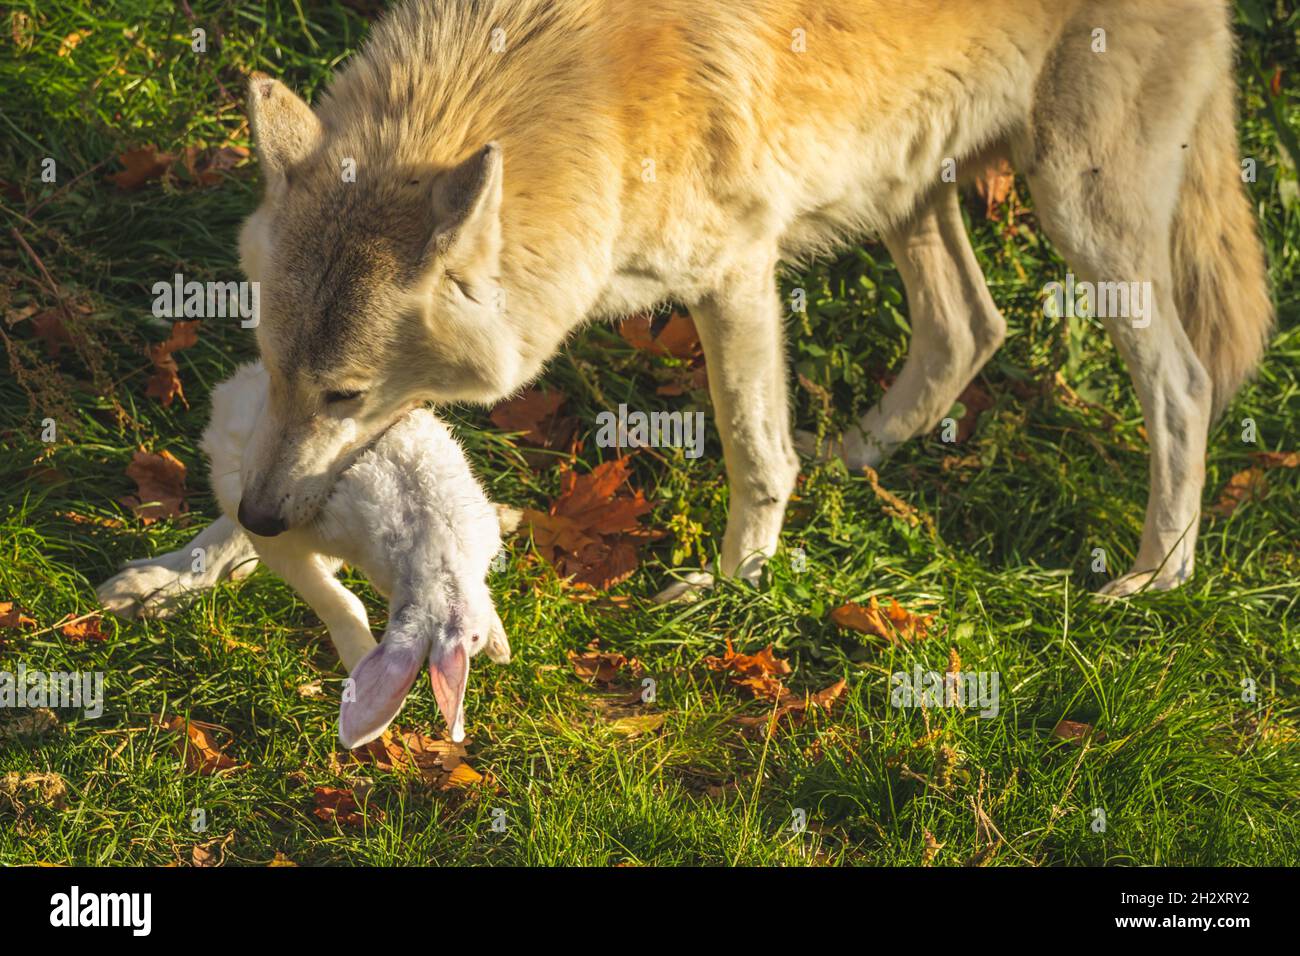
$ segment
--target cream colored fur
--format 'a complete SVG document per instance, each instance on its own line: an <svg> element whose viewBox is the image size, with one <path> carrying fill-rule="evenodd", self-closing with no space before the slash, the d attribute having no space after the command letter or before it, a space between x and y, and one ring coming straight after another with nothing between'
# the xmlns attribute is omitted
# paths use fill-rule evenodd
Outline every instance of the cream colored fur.
<svg viewBox="0 0 1300 956"><path fill-rule="evenodd" d="M269 408L245 464L241 519L267 530L308 522L356 451L415 401L495 401L530 381L578 326L675 299L688 305L699 326L732 494L719 571L753 580L774 550L798 468L789 427L783 310L772 275L778 260L811 256L864 233L884 236L905 278L916 337L899 381L838 447L852 467L879 461L903 440L934 425L1001 340L1004 328L971 252L944 169L949 160L964 174L1001 149L1027 179L1047 232L1081 279L1152 283L1158 299L1148 327L1113 321L1107 328L1132 372L1152 446L1147 519L1131 572L1109 585L1109 594L1176 585L1192 573L1208 422L1261 357L1271 320L1262 256L1236 165L1232 44L1227 0L481 0L399 5L311 108L276 80L257 76L250 85L250 113L268 186L265 200L240 237L244 266L263 286L259 344L271 377ZM343 408L329 397L358 392Z"/></svg>

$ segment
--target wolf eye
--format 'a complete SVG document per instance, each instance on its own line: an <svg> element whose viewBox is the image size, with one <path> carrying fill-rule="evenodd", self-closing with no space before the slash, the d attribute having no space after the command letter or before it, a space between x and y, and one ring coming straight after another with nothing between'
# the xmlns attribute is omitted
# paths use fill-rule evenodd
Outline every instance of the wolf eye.
<svg viewBox="0 0 1300 956"><path fill-rule="evenodd" d="M364 394L364 390L344 390L340 391L329 391L325 392L324 399L327 404L332 404L351 401L359 398Z"/></svg>

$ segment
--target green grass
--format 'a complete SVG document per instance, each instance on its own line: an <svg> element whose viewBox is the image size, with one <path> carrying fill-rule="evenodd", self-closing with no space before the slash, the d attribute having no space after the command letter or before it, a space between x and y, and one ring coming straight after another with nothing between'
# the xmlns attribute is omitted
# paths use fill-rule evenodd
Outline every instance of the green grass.
<svg viewBox="0 0 1300 956"><path fill-rule="evenodd" d="M433 793L404 775L367 769L375 815L364 828L340 828L312 816L312 786L347 786L358 772L338 769L335 724L341 673L319 622L285 585L265 572L215 589L169 622L106 622L107 642L72 644L55 631L0 630L0 670L103 671L108 709L95 721L65 711L58 731L0 742L0 773L56 772L69 788L63 810L28 799L21 815L0 796L0 863L158 864L189 859L192 846L232 834L227 863L263 864L279 852L302 864L919 864L932 833L940 866L965 863L987 848L990 824L1004 840L991 864L1300 864L1300 469L1270 472L1270 493L1227 518L1204 517L1195 579L1180 591L1108 605L1091 601L1093 548L1121 570L1136 548L1146 495L1142 422L1127 378L1103 332L1087 324L1068 334L1042 317L1036 290L1066 271L1025 211L1013 235L976 215L971 233L1011 334L981 379L996 401L966 446L955 450L933 436L910 443L880 471L883 484L933 521L934 531L887 516L865 480L832 468L807 469L783 539L806 554L806 567L778 557L762 589L725 584L695 605L650 605L685 537L656 544L621 592L626 606L576 600L519 541L493 585L516 655L509 667L475 664L468 703L473 766L494 776L497 792ZM30 18L30 48L0 37L0 179L16 185L1 195L0 308L54 304L39 259L65 296L87 305L78 346L50 361L25 324L4 327L10 368L0 381L0 600L16 600L43 628L96 607L93 588L127 559L179 547L217 513L195 443L206 420L208 390L254 347L235 321L207 320L198 346L177 355L191 408L146 399L144 345L167 334L149 315L150 285L179 271L198 279L237 279L234 233L258 197L254 163L207 190L169 181L124 194L103 178L125 147L246 144L240 75L261 67L311 95L364 36L366 21L339 3L192 3L196 20L137 1L91 6L58 0L18 5ZM1210 436L1206 506L1254 449L1296 450L1300 410L1300 210L1278 140L1300 132L1300 112L1266 93L1275 64L1294 91L1297 16L1261 0L1241 4L1244 153L1260 160L1254 193L1269 253L1281 324L1262 370ZM901 283L880 246L869 245L783 281L809 290L809 315L789 327L797 369L833 394L832 427L880 396L871 371L897 367L908 342ZM583 422L621 401L708 410L705 398L654 399L656 368L603 326L588 330L551 363L547 378ZM767 737L734 721L766 712L700 664L729 638L747 652L773 644L795 667L789 684L802 692L849 681L835 709ZM706 552L723 528L727 493L716 443L698 461L637 458L635 482L658 501L653 526L703 529ZM656 684L660 730L624 738L565 657L593 640L640 660ZM892 708L888 675L915 667L944 671L953 647L967 669L1000 674L1001 714ZM533 472L479 409L448 410L496 500L543 507L559 489L555 469ZM190 524L141 525L117 499L135 490L123 472L136 446L169 450L190 467ZM840 630L827 619L835 605L877 594L936 615L933 639L895 651ZM220 739L246 769L219 778L189 775L149 714L182 714L229 729ZM1092 407L1015 393L1060 371ZM399 723L435 733L442 726L426 687L416 689ZM1060 718L1092 723L1107 736L1082 748L1051 737ZM818 403L801 391L796 415L804 428L819 424ZM43 418L56 418L61 439L49 448L39 438ZM192 26L207 28L208 53L188 51ZM944 458L974 454L980 467L945 471ZM74 522L66 513L120 519L120 528ZM56 55L63 36L91 30L69 56ZM385 605L354 579L380 627ZM57 160L58 183L40 182L42 158ZM1241 420L1257 422L1258 445L1241 442ZM316 679L326 693L305 699L296 688ZM205 810L208 831L191 832L193 810ZM1255 703L1241 700L1244 678L1259 686ZM807 832L792 831L794 810L807 813ZM1107 816L1104 834L1089 828L1098 807ZM493 832L493 810L505 810L506 832Z"/></svg>

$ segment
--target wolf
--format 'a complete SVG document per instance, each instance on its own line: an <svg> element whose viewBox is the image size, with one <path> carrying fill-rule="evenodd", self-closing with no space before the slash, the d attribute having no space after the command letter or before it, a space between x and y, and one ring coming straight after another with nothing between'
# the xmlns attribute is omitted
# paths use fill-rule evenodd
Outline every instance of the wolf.
<svg viewBox="0 0 1300 956"><path fill-rule="evenodd" d="M350 675L351 686L340 704L339 739L348 748L360 746L378 737L398 714L425 660L435 697L455 742L464 739L464 703L470 659L481 651L501 665L510 661L510 645L486 583L489 565L501 546L500 527L509 528L514 514L489 502L450 430L427 409L412 409L373 441L339 477L328 499L311 520L273 539L239 533L233 517L239 505L242 458L256 422L267 402L270 379L260 362L243 365L213 390L211 418L202 441L223 515L182 550L133 563L97 589L102 605L120 616L166 616L206 585L208 571L194 570L196 550L221 578L250 574L259 559L291 585L316 610ZM389 620L382 642L376 646L363 603L334 576L344 562L363 571L377 591L389 598Z"/></svg>
<svg viewBox="0 0 1300 956"><path fill-rule="evenodd" d="M888 393L833 445L850 469L877 465L906 439L932 429L1004 339L1006 327L975 260L958 207L959 180L1005 156L1027 181L1045 232L1081 280L1151 288L1141 326L1112 315L1101 319L1133 378L1149 441L1149 496L1133 565L1102 589L1109 596L1178 586L1193 574L1208 428L1262 358L1274 319L1264 261L1238 161L1230 2L1225 0L565 0L447 0L397 5L311 107L276 78L251 77L248 108L266 194L239 234L242 267L263 289L256 338L270 381L267 408L245 455L238 523L266 537L309 522L355 454L415 402L495 402L529 383L577 328L674 301L688 306L699 330L731 493L716 572L753 581L775 550L799 465L790 419L783 331L788 316L773 275L778 262L805 259L867 234L883 239L904 281L913 335L906 363ZM663 597L710 584L710 571L687 573Z"/></svg>

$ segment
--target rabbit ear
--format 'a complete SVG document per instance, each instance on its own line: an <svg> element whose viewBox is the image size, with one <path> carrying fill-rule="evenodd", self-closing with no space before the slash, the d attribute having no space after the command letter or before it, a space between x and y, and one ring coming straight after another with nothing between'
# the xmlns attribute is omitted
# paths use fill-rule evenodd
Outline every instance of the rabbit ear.
<svg viewBox="0 0 1300 956"><path fill-rule="evenodd" d="M451 731L451 739L459 744L464 738L464 702L468 673L468 656L462 642L456 639L448 644L434 647L429 658L429 675L436 701Z"/></svg>
<svg viewBox="0 0 1300 956"><path fill-rule="evenodd" d="M423 640L403 641L386 639L362 659L351 675L352 685L350 694L346 693L340 708L339 737L343 745L350 749L361 746L379 737L400 711L428 653L428 642Z"/></svg>

